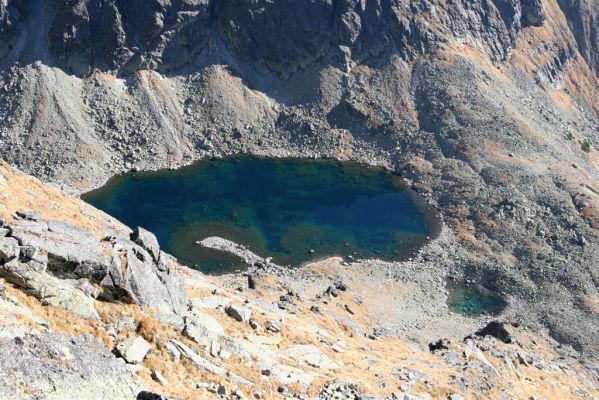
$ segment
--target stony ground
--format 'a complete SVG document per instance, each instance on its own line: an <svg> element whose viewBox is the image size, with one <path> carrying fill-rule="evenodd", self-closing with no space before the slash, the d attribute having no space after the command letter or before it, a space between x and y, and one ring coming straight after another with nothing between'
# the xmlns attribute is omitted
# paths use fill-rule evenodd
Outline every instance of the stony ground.
<svg viewBox="0 0 599 400"><path fill-rule="evenodd" d="M253 398L390 399L589 398L599 396L598 368L574 354L557 353L557 343L544 332L533 332L521 326L482 318L466 318L446 310L443 280L420 256L401 265L376 262L345 264L339 259L324 260L295 271L296 279L276 273L276 268L253 270L246 277L232 276L224 286L221 279L207 276L177 264L160 250L152 234L141 230L132 231L84 203L23 174L13 171L5 163L0 169L0 194L5 200L0 210L3 221L0 240L0 383L0 397L14 399L155 399ZM421 252L444 254L450 246L444 233ZM366 283L355 278L365 273L372 278ZM105 246L113 246L118 252L99 251ZM76 231L76 236L65 236L65 230ZM113 261L119 264L118 272L112 269ZM41 224L49 229L33 229ZM173 292L178 282L184 286Z"/></svg>
<svg viewBox="0 0 599 400"><path fill-rule="evenodd" d="M0 1L0 156L17 168L75 194L103 184L111 175L133 169L172 168L201 158L246 153L275 157L330 157L381 165L402 175L410 186L438 209L446 224L445 234L409 263L328 263L323 273L309 268L299 271L253 271L257 276L269 272L284 290L315 295L336 279L354 287L352 296L371 314L369 325L359 328L369 335L379 325L423 345L434 337L462 336L485 323L450 315L445 305L445 277L493 286L511 303L503 318L551 340L558 354L591 363L597 360L599 328L599 172L599 119L599 45L597 38L599 8L593 0L359 1L224 0L72 1ZM99 245L88 234L86 245L95 256L85 277L100 285L109 270L111 289L102 290L104 298L139 303L146 298L135 278L146 274L159 282L171 277L158 256L130 240L130 230L121 226ZM48 205L33 202L17 183L8 186L18 194L3 201L7 222L17 210L44 212L41 220L20 219L15 241L60 230L56 236L78 237L75 228L46 222L58 217L98 234L106 222L69 197ZM91 300L75 301L62 279L73 279L72 260L61 255L51 280L62 288L45 301L55 305L86 304L84 312L93 313ZM46 276L18 265L11 273L27 274L28 291L44 300ZM234 289L247 281L247 276L224 276L216 283ZM162 289L148 303L160 298L163 311L178 308ZM138 266L130 277L118 269L118 259ZM343 302L338 312L349 313L359 306ZM380 292L387 294L375 305L372 295ZM32 246L57 251L38 240Z"/></svg>
<svg viewBox="0 0 599 400"><path fill-rule="evenodd" d="M599 281L597 234L599 201L597 100L599 91L597 72L596 5L590 1L573 2L550 0L431 2L427 0L400 1L317 1L291 5L284 1L150 1L135 7L130 1L84 2L38 2L0 3L0 33L4 39L0 51L0 155L13 165L76 193L98 186L114 174L135 168L175 167L203 157L248 153L270 156L333 157L386 166L401 175L428 200L437 205L451 230L452 257L438 260L437 274L491 285L519 306L518 321L536 329L547 329L554 338L590 356L597 353Z"/></svg>

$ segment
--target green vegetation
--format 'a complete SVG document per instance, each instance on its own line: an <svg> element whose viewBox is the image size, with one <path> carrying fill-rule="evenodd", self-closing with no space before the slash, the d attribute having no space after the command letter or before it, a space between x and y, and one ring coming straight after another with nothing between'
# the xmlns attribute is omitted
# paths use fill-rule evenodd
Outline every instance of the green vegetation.
<svg viewBox="0 0 599 400"><path fill-rule="evenodd" d="M570 132L568 132L567 136L566 134L566 139L568 140L572 140L574 139L574 135Z"/></svg>
<svg viewBox="0 0 599 400"><path fill-rule="evenodd" d="M589 142L585 140L585 141L582 142L581 147L581 148L584 152L589 153L591 149L591 146Z"/></svg>

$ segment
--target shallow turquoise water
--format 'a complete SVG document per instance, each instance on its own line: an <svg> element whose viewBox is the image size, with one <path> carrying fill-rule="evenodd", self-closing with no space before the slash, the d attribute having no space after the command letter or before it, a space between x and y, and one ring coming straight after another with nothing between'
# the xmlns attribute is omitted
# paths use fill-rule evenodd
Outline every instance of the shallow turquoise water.
<svg viewBox="0 0 599 400"><path fill-rule="evenodd" d="M464 314L470 315L489 314L493 315L498 314L506 307L506 303L501 296L481 285L472 285L466 284L448 283L449 294L449 299L448 306L454 311Z"/></svg>
<svg viewBox="0 0 599 400"><path fill-rule="evenodd" d="M224 272L242 267L237 259L221 252L200 248L195 242L209 236L220 236L248 246L259 255L272 258L275 263L295 266L314 259L335 255L365 258L398 259L406 258L436 232L438 225L433 213L417 198L403 186L399 177L379 169L366 167L351 163L287 159L278 160L247 157L235 157L225 159L204 161L179 170L128 174L111 179L104 187L84 195L83 199L132 227L139 225L155 233L163 248L174 255L182 262L208 273Z"/></svg>

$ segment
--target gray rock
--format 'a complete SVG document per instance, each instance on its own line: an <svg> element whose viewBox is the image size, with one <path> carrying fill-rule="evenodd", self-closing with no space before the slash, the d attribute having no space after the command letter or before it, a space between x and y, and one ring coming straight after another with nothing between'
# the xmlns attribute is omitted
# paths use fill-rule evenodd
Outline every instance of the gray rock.
<svg viewBox="0 0 599 400"><path fill-rule="evenodd" d="M131 235L131 240L132 240L146 250L151 255L155 262L159 261L160 253L160 247L157 239L154 234L138 226Z"/></svg>
<svg viewBox="0 0 599 400"><path fill-rule="evenodd" d="M252 315L251 311L243 307L236 305L230 305L225 308L225 312L231 317L238 321L239 322L248 322L250 319Z"/></svg>
<svg viewBox="0 0 599 400"><path fill-rule="evenodd" d="M221 376L225 375L226 371L225 369L212 363L205 359L201 357L193 350L180 341L175 340L171 340L171 343L176 346L181 353L181 357L182 356L189 359L195 367L201 370L205 370L213 373L217 375Z"/></svg>
<svg viewBox="0 0 599 400"><path fill-rule="evenodd" d="M26 289L29 294L34 296L41 300L43 304L47 304L55 307L59 307L71 312L83 318L92 319L99 319L93 300L84 293L67 282L50 275L46 273L33 263L22 263L14 259L0 266L0 275L9 281L22 288Z"/></svg>
<svg viewBox="0 0 599 400"><path fill-rule="evenodd" d="M161 372L157 370L153 370L151 374L151 376L152 378L163 386L168 385L168 381Z"/></svg>
<svg viewBox="0 0 599 400"><path fill-rule="evenodd" d="M21 252L27 254L29 259L35 258L34 252L24 250L25 246L48 254L47 272L57 278L76 280L84 278L100 286L103 290L97 297L107 300L117 300L156 307L162 312L172 312L181 314L185 312L188 300L187 294L182 281L175 271L168 268L159 268L153 257L145 249L125 238L117 238L111 242L101 241L94 233L73 224L57 221L34 221L24 220L16 222L12 233L22 245ZM140 237L144 238L143 243L147 244L153 241L147 237L150 233L142 232ZM159 249L152 249L159 256ZM123 252L125 257L120 257Z"/></svg>
<svg viewBox="0 0 599 400"><path fill-rule="evenodd" d="M32 260L36 257L37 253L37 249L33 246L27 245L23 245L25 246L20 246L20 255L23 261L27 262L28 261Z"/></svg>
<svg viewBox="0 0 599 400"><path fill-rule="evenodd" d="M40 219L41 218L41 214L39 212L35 211L16 211L16 216L19 218L28 220L32 221L36 221Z"/></svg>
<svg viewBox="0 0 599 400"><path fill-rule="evenodd" d="M176 363L180 362L181 353L177 347L177 346L172 343L172 342L169 341L165 343L164 344L165 349L169 355L171 360Z"/></svg>
<svg viewBox="0 0 599 400"><path fill-rule="evenodd" d="M185 317L185 326L183 332L185 335L197 343L207 346L215 339L217 339L224 334L224 329L218 321L209 315L195 310L193 313Z"/></svg>
<svg viewBox="0 0 599 400"><path fill-rule="evenodd" d="M16 239L9 237L0 237L0 263L5 262L14 258L18 256L20 251L19 243Z"/></svg>
<svg viewBox="0 0 599 400"><path fill-rule="evenodd" d="M126 369L123 361L117 358L94 338L89 335L70 337L60 334L42 334L38 335L28 335L11 339L0 339L0 379L0 399L27 399L36 398L48 400L67 400L98 399L132 400L139 390L137 382Z"/></svg>
<svg viewBox="0 0 599 400"><path fill-rule="evenodd" d="M542 0L521 0L522 14L522 26L526 27L529 26L534 26L538 27L542 26L546 18L546 14L544 9Z"/></svg>
<svg viewBox="0 0 599 400"><path fill-rule="evenodd" d="M337 369L338 365L328 357L317 347L313 345L294 345L283 352L284 355L306 363L311 366L317 368L330 370Z"/></svg>
<svg viewBox="0 0 599 400"><path fill-rule="evenodd" d="M136 336L121 342L117 344L116 349L120 356L126 361L131 364L137 364L142 362L151 348L150 344L141 336Z"/></svg>
<svg viewBox="0 0 599 400"><path fill-rule="evenodd" d="M178 314L182 314L186 311L188 299L186 289L182 280L175 272L168 269L165 271L160 271L147 251L138 246L125 244L123 247L126 252L126 265L124 269L124 273L121 277L119 271L115 271L111 276L112 280L120 283L116 287L123 290L130 296L131 300L135 303L156 307L162 312L174 312ZM113 277L117 276L116 281Z"/></svg>

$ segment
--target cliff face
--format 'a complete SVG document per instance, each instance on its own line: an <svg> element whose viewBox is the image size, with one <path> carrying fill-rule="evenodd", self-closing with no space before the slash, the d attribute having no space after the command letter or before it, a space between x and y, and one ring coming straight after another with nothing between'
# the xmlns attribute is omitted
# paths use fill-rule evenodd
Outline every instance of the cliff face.
<svg viewBox="0 0 599 400"><path fill-rule="evenodd" d="M13 60L28 61L38 59L82 77L96 69L127 74L140 69L154 69L164 73L203 62L216 42L223 41L227 51L261 71L285 77L313 64L328 64L336 58L343 62L344 56L358 62L371 60L393 47L406 61L442 48L450 41L471 40L479 44L493 61L505 60L522 27L542 25L545 19L543 4L538 0L455 1L438 3L424 0L412 1L340 1L322 0L305 2L232 0L222 1L90 1L45 2L17 1L2 4L2 19L6 37L12 40L17 33L19 21L30 26L24 31L29 46L17 46L8 57L6 49L2 55ZM595 22L586 18L589 7L583 3L571 4L562 5L575 25L585 16L586 25L577 35L589 38ZM597 51L585 45L582 53L589 57Z"/></svg>
<svg viewBox="0 0 599 400"><path fill-rule="evenodd" d="M76 193L99 185L110 176L134 167L142 169L177 166L203 157L248 153L270 156L332 157L382 165L401 174L420 194L438 206L450 229L444 253L427 254L436 278L469 279L495 288L510 300L515 320L538 331L547 330L553 338L589 357L597 356L599 280L599 171L599 119L598 9L595 0L467 0L437 1L353 0L273 1L249 0L43 1L0 1L0 153L8 162L33 175ZM398 334L414 333L426 308L415 308L409 323L393 322L391 330ZM377 266L351 271L366 281ZM416 280L417 268L400 276L404 283Z"/></svg>

